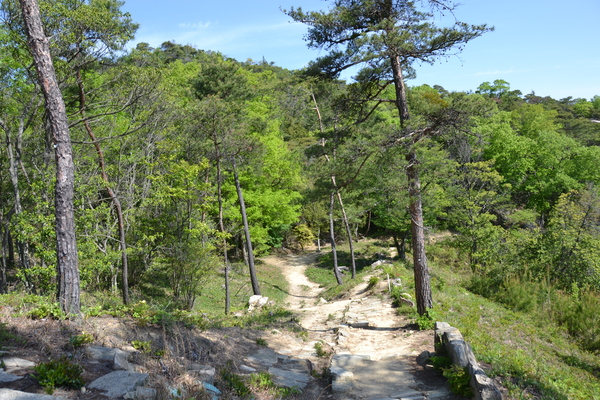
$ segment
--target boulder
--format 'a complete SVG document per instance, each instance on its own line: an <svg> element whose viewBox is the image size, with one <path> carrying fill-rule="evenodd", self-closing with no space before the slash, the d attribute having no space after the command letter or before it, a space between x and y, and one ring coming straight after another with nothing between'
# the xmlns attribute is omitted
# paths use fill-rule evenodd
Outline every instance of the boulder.
<svg viewBox="0 0 600 400"><path fill-rule="evenodd" d="M105 396L112 399L123 396L128 393L136 390L139 386L143 386L148 379L149 375L146 373L142 373L127 371L115 371L96 379L87 387L103 391Z"/></svg>

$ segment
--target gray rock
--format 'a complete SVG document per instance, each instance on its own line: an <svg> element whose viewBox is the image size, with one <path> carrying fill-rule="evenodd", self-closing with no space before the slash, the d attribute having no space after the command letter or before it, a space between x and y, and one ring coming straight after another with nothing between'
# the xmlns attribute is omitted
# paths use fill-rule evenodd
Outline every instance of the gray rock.
<svg viewBox="0 0 600 400"><path fill-rule="evenodd" d="M66 400L62 397L41 394L29 393L8 389L0 389L0 399L5 400Z"/></svg>
<svg viewBox="0 0 600 400"><path fill-rule="evenodd" d="M399 399L410 398L416 397L423 398L423 396L422 392L414 390L408 390L401 392L392 394L391 397L395 399Z"/></svg>
<svg viewBox="0 0 600 400"><path fill-rule="evenodd" d="M116 353L117 349L104 347L100 346L87 346L85 349L85 353L88 358L92 360L99 361L113 361Z"/></svg>
<svg viewBox="0 0 600 400"><path fill-rule="evenodd" d="M364 366L364 364L370 360L370 356L366 355L342 354L335 354L332 358L331 362L331 366L334 367L349 368L359 366Z"/></svg>
<svg viewBox="0 0 600 400"><path fill-rule="evenodd" d="M239 366L239 367L242 372L249 373L253 373L258 371L254 368L243 364Z"/></svg>
<svg viewBox="0 0 600 400"><path fill-rule="evenodd" d="M249 298L249 304L248 311L252 311L255 309L261 308L267 304L268 302L268 297L266 297L258 295L254 295Z"/></svg>
<svg viewBox="0 0 600 400"><path fill-rule="evenodd" d="M13 357L9 357L7 358L3 358L2 360L5 366L5 371L9 373L15 372L21 370L33 368L37 364L33 362L28 360Z"/></svg>
<svg viewBox="0 0 600 400"><path fill-rule="evenodd" d="M130 355L128 352L118 349L116 349L114 354L113 361L113 369L116 370L134 371L134 366L130 364L128 360Z"/></svg>
<svg viewBox="0 0 600 400"><path fill-rule="evenodd" d="M214 378L216 374L216 370L214 367L200 364L190 364L187 369L189 374L192 374L202 381L212 384L214 382Z"/></svg>
<svg viewBox="0 0 600 400"><path fill-rule="evenodd" d="M154 400L157 394L156 389L142 386L136 388L136 390L132 392L128 392L124 397L125 399L142 400Z"/></svg>
<svg viewBox="0 0 600 400"><path fill-rule="evenodd" d="M256 364L264 366L269 366L273 365L277 363L278 357L277 353L273 350L268 348L260 348L257 352L246 358L246 361L252 364Z"/></svg>
<svg viewBox="0 0 600 400"><path fill-rule="evenodd" d="M23 378L23 376L14 375L6 372L2 370L0 370L0 383L7 383L15 381Z"/></svg>
<svg viewBox="0 0 600 400"><path fill-rule="evenodd" d="M331 368L330 366L330 371L333 377L333 380L337 382L346 382L353 381L354 379L354 375L352 372L345 369L341 367L333 366Z"/></svg>
<svg viewBox="0 0 600 400"><path fill-rule="evenodd" d="M311 378L307 373L303 373L295 371L285 370L273 367L268 369L268 371L273 377L273 382L279 386L288 387L296 387L302 389L306 387Z"/></svg>
<svg viewBox="0 0 600 400"><path fill-rule="evenodd" d="M104 395L110 398L114 398L123 396L129 392L135 391L138 386L143 386L148 379L149 375L145 373L141 373L128 371L115 371L93 381L88 387L89 388L97 389L105 392Z"/></svg>

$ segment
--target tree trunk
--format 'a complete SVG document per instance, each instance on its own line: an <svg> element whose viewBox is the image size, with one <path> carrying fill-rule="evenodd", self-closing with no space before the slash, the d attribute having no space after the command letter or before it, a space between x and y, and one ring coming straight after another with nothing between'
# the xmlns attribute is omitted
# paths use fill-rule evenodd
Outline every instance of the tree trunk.
<svg viewBox="0 0 600 400"><path fill-rule="evenodd" d="M399 242L398 239L398 234L394 232L393 234L393 238L396 249L397 249L398 255L399 260L405 261L406 259L406 242L407 232L403 231L400 235L401 238Z"/></svg>
<svg viewBox="0 0 600 400"><path fill-rule="evenodd" d="M335 194L332 192L330 196L330 210L329 214L330 226L331 250L332 250L333 264L334 273L336 280L339 285L343 284L338 266L337 253L336 245L335 241L334 222L333 214L334 208L335 198Z"/></svg>
<svg viewBox="0 0 600 400"><path fill-rule="evenodd" d="M237 170L235 159L235 156L232 159L234 178L240 206L240 211L241 211L246 241L247 258L252 286L254 295L261 295L259 287L255 268L253 251L245 204Z"/></svg>
<svg viewBox="0 0 600 400"><path fill-rule="evenodd" d="M419 175L417 166L418 162L415 151L412 147L406 156L408 164L406 171L407 177L409 184L409 195L410 201L409 212L411 219L412 247L413 252L414 274L417 309L418 315L424 315L433 305L429 274L425 249L425 238Z"/></svg>
<svg viewBox="0 0 600 400"><path fill-rule="evenodd" d="M25 125L22 117L19 124L18 131L14 139L10 128L4 121L0 120L0 125L5 132L8 159L9 163L9 173L11 182L13 189L14 204L13 208L13 212L9 214L8 218L11 219L12 215L20 215L22 212L22 206L20 194L19 181L18 166L21 161L21 149L22 137ZM16 240L16 245L19 256L19 267L24 277L24 285L27 291L31 293L36 293L35 288L29 278L30 260L28 243L20 240ZM8 223L6 228L8 230Z"/></svg>
<svg viewBox="0 0 600 400"><path fill-rule="evenodd" d="M122 266L122 296L124 304L130 304L128 285L128 263L126 239L125 234L124 219L121 204L110 184L106 171L104 154L95 135L92 130L88 120L86 119L85 114L86 98L81 71L78 69L76 74L79 92L79 108L80 114L84 122L84 126L88 135L92 141L96 151L102 179L105 185L105 189L112 201L117 217Z"/></svg>
<svg viewBox="0 0 600 400"><path fill-rule="evenodd" d="M402 68L400 60L398 56L392 56L391 59L391 68L392 66L394 84L396 92L396 105L398 109L402 127L407 120L408 120L410 116L409 112L407 99L406 94L406 89L402 72Z"/></svg>
<svg viewBox="0 0 600 400"><path fill-rule="evenodd" d="M73 204L74 188L74 166L72 154L72 149L65 107L55 74L50 53L48 40L44 33L38 6L36 0L20 0L21 8L28 38L28 42L38 74L39 83L44 95L49 124L55 151L56 171L55 204L57 255L58 300L63 313L80 315L80 288Z"/></svg>
<svg viewBox="0 0 600 400"><path fill-rule="evenodd" d="M347 233L350 253L351 254L352 274L351 276L354 280L356 277L356 266L354 249L353 242L353 238L349 224L346 212L343 204L341 195L339 190L336 187L336 192L341 209L345 227ZM332 179L335 185L335 177L332 175Z"/></svg>
<svg viewBox="0 0 600 400"><path fill-rule="evenodd" d="M420 315L425 314L433 305L429 274L425 250L425 242L421 196L421 190L418 170L417 166L418 162L414 148L415 139L410 145L406 158L408 164L406 172L409 188L409 197L410 201L409 212L411 219L412 247L413 251L415 286L415 291L417 303L417 310ZM396 91L396 105L399 115L401 128L404 128L406 122L410 117L403 74L400 59L396 54L390 58L393 75L393 79Z"/></svg>
<svg viewBox="0 0 600 400"><path fill-rule="evenodd" d="M219 227L222 237L222 249L225 267L225 314L227 315L230 310L230 295L229 278L230 268L228 259L226 231L224 226L223 217L223 207L221 173L221 159L217 142L215 139L216 157L217 179L218 210Z"/></svg>

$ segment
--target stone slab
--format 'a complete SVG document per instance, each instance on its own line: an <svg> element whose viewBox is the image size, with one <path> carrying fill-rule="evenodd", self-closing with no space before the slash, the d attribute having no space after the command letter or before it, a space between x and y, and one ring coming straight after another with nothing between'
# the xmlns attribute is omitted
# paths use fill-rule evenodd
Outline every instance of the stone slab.
<svg viewBox="0 0 600 400"><path fill-rule="evenodd" d="M129 392L133 391L139 386L143 386L148 379L149 375L147 373L143 373L127 371L114 371L97 379L91 383L88 387L93 389L97 389L105 392L104 395L110 398L114 398L123 396Z"/></svg>
<svg viewBox="0 0 600 400"><path fill-rule="evenodd" d="M302 389L306 387L311 378L307 373L303 373L295 371L285 370L278 368L272 367L268 369L269 374L273 375L273 380L278 386L289 387L296 387Z"/></svg>
<svg viewBox="0 0 600 400"><path fill-rule="evenodd" d="M264 366L270 366L276 364L278 359L278 354L274 350L267 348L260 348L257 352L246 358L246 361L253 364L258 364Z"/></svg>
<svg viewBox="0 0 600 400"><path fill-rule="evenodd" d="M5 366L5 371L9 373L25 369L29 369L35 367L36 363L31 361L19 358L13 357L9 357L7 358L3 358L2 360Z"/></svg>
<svg viewBox="0 0 600 400"><path fill-rule="evenodd" d="M62 397L42 394L30 393L23 392L4 388L5 389L0 389L0 399L3 400L66 400Z"/></svg>
<svg viewBox="0 0 600 400"><path fill-rule="evenodd" d="M0 383L7 383L22 379L24 377L22 376L14 375L6 372L2 370L0 370Z"/></svg>

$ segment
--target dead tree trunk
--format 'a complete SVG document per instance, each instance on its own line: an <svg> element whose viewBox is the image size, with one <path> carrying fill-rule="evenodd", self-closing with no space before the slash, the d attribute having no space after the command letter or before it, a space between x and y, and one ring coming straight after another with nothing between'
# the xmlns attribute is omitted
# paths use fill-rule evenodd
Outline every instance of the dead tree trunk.
<svg viewBox="0 0 600 400"><path fill-rule="evenodd" d="M48 40L44 33L38 5L35 0L20 0L21 8L28 39L28 44L37 70L39 83L45 99L45 105L55 153L56 169L55 204L57 255L58 300L63 313L80 315L80 287L73 204L74 188L74 166L71 142L64 102L57 81L50 53Z"/></svg>
<svg viewBox="0 0 600 400"><path fill-rule="evenodd" d="M331 250L332 248L333 264L334 273L337 283L341 286L343 283L341 277L341 273L340 273L338 264L336 244L335 240L334 221L333 213L334 209L335 199L335 194L332 192L330 196L330 208L329 212L330 230Z"/></svg>
<svg viewBox="0 0 600 400"><path fill-rule="evenodd" d="M247 259L253 291L254 295L261 295L256 272L251 238L244 199L238 174L235 159L235 155L232 159L235 184L240 205L240 209L242 216L245 237L246 241Z"/></svg>

